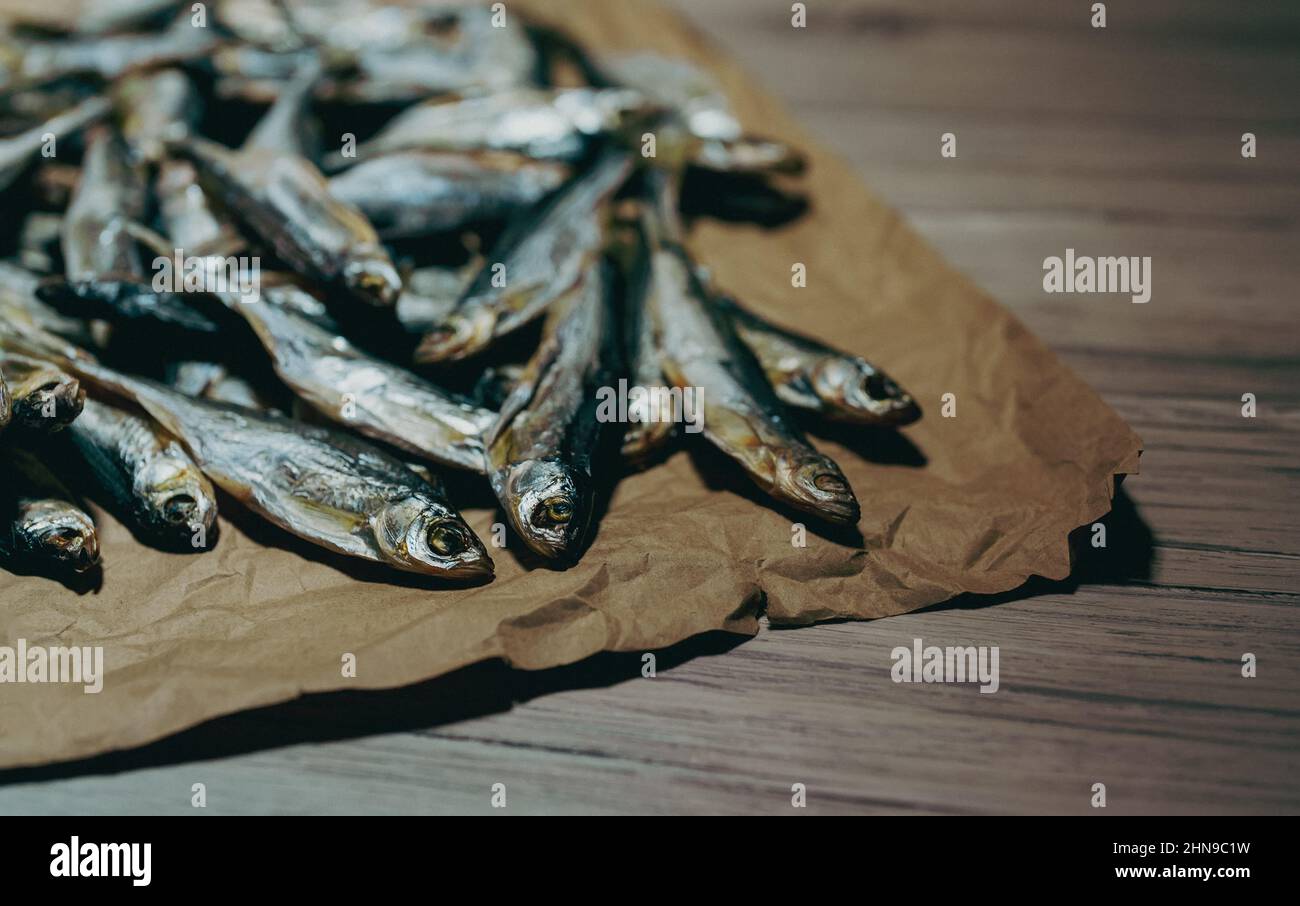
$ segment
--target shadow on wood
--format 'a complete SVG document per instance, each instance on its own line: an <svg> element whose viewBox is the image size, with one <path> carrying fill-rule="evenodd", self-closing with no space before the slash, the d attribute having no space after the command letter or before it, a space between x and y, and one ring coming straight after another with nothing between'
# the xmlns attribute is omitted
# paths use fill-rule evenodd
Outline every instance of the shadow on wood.
<svg viewBox="0 0 1300 906"><path fill-rule="evenodd" d="M430 730L459 721L511 710L512 706L555 693L577 689L612 686L641 676L643 652L604 652L574 664L541 671L515 670L498 659L479 663L422 683L395 689L313 693L289 702L220 717L145 746L71 762L0 771L0 786L90 775L112 774L194 761L227 757L303 743L327 742L386 733ZM725 654L750 637L718 631L698 636L656 652L656 672L666 671L697 657Z"/></svg>

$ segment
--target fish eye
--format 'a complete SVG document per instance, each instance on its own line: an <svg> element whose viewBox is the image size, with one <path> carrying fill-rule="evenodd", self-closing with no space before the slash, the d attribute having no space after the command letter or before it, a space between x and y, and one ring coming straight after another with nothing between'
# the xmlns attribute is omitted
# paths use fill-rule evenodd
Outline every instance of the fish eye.
<svg viewBox="0 0 1300 906"><path fill-rule="evenodd" d="M565 497L556 497L543 501L541 514L544 518L543 521L553 524L566 524L572 519L574 511L573 504Z"/></svg>
<svg viewBox="0 0 1300 906"><path fill-rule="evenodd" d="M465 550L467 544L461 532L455 527L445 523L439 523L430 527L427 533L427 541L430 549L438 555L446 557L453 556Z"/></svg>
<svg viewBox="0 0 1300 906"><path fill-rule="evenodd" d="M828 473L824 473L816 476L813 480L814 485L820 490L833 493L841 493L847 490L847 486L843 480L837 476Z"/></svg>

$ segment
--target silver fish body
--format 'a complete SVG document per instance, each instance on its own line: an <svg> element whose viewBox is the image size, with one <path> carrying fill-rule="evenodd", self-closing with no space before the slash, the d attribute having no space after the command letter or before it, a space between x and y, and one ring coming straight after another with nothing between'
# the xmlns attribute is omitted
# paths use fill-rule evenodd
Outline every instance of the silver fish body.
<svg viewBox="0 0 1300 906"><path fill-rule="evenodd" d="M173 67L127 75L115 85L113 94L124 139L138 160L155 164L163 157L166 139L187 133L196 126L202 113L201 99L190 77L182 70Z"/></svg>
<svg viewBox="0 0 1300 906"><path fill-rule="evenodd" d="M296 394L329 419L416 456L441 464L480 472L484 469L482 435L496 417L494 413L458 398L409 371L361 352L336 332L324 328L295 311L292 300L276 301L304 291L288 283L264 288L259 304L243 304L228 298L228 305L247 321L270 356L277 374Z"/></svg>
<svg viewBox="0 0 1300 906"><path fill-rule="evenodd" d="M597 68L610 82L639 89L652 101L671 113L671 123L660 123L656 131L660 138L657 158L682 158L699 167L730 173L800 172L804 166L804 158L794 148L774 140L746 136L721 86L710 74L685 61L650 53L636 53L602 58ZM674 142L681 147L664 148Z"/></svg>
<svg viewBox="0 0 1300 906"><path fill-rule="evenodd" d="M395 306L395 315L402 328L411 333L423 334L444 321L454 309L457 301L478 272L479 267L472 264L463 268L430 266L413 270L407 277L406 284Z"/></svg>
<svg viewBox="0 0 1300 906"><path fill-rule="evenodd" d="M82 414L63 435L95 487L112 507L141 538L169 549L202 550L215 539L217 506L213 487L179 443L158 429L152 421L102 402L87 400Z"/></svg>
<svg viewBox="0 0 1300 906"><path fill-rule="evenodd" d="M675 240L677 229L670 224L676 201L669 192L661 192L651 240L651 260L656 290L650 297L650 309L660 341L664 374L678 388L700 388L703 393L703 434L714 446L737 462L763 491L778 501L835 523L856 524L861 509L846 478L833 460L815 450L790 420L753 357L736 336L733 327L702 285L687 253Z"/></svg>
<svg viewBox="0 0 1300 906"><path fill-rule="evenodd" d="M146 191L141 172L130 162L126 148L119 135L101 127L90 135L84 159L82 174L65 216L62 248L66 276L70 282L92 281L107 276L140 278L143 274L143 265L134 240L127 228L129 223L143 220L146 206Z"/></svg>
<svg viewBox="0 0 1300 906"><path fill-rule="evenodd" d="M634 256L628 269L624 302L624 337L629 385L649 389L667 387L667 380L663 373L661 339L650 307L653 295L658 291L649 251L643 236L638 235ZM671 420L651 417L657 413L643 412L641 420L631 422L625 430L621 448L622 458L635 465L644 465L668 445L676 433L676 424Z"/></svg>
<svg viewBox="0 0 1300 906"><path fill-rule="evenodd" d="M922 415L916 400L883 371L861 357L835 349L816 340L785 329L765 320L728 298L715 297L716 302L729 319L737 334L758 360L778 398L787 405L819 414L831 420L855 424L897 427L915 422Z"/></svg>
<svg viewBox="0 0 1300 906"><path fill-rule="evenodd" d="M57 576L69 573L85 573L97 565L100 558L99 538L93 520L81 507L67 488L29 451L0 447L0 474L5 478L0 484L0 563Z"/></svg>
<svg viewBox="0 0 1300 906"><path fill-rule="evenodd" d="M153 33L77 37L71 40L32 43L23 48L20 62L15 71L15 80L21 84L47 81L68 76L94 76L109 82L131 70L173 64L202 58L218 46L220 39L214 29L195 25L187 12L178 16L167 30Z"/></svg>
<svg viewBox="0 0 1300 906"><path fill-rule="evenodd" d="M227 403L260 412L282 414L259 386L238 375L232 373L221 363L199 361L181 361L168 364L167 385L189 396L199 397L216 402Z"/></svg>
<svg viewBox="0 0 1300 906"><path fill-rule="evenodd" d="M486 437L489 480L512 526L531 550L549 559L566 562L580 555L591 517L594 491L593 456L601 427L597 417L597 389L610 383L612 349L608 277L600 261L589 267L575 287L558 300L547 321L543 339L520 380L504 403L498 420Z"/></svg>
<svg viewBox="0 0 1300 906"><path fill-rule="evenodd" d="M37 296L62 311L82 311L89 317L134 321L143 320L209 333L219 332L220 325L204 314L183 292L157 291L146 276L134 229L143 218L147 205L147 189L140 167L132 161L119 134L98 128L89 140L81 177L63 222L62 246L66 276L41 283Z"/></svg>
<svg viewBox="0 0 1300 906"><path fill-rule="evenodd" d="M535 159L574 160L582 155L596 136L623 131L629 124L652 110L640 93L625 89L544 89L522 88L454 101L434 101L413 107L398 115L376 135L356 148L357 159L403 150L468 151L487 150L516 152ZM346 159L335 158L336 164L347 163Z"/></svg>
<svg viewBox="0 0 1300 906"><path fill-rule="evenodd" d="M149 380L132 378L109 369L80 352L50 338L24 338L27 347L55 357L60 364L108 392L130 399L183 444L210 480L264 518L287 531L321 547L407 571L453 579L483 578L492 573L492 562L481 542L450 504L442 488L419 479L396 457L348 434L305 425L283 418L186 396Z"/></svg>
<svg viewBox="0 0 1300 906"><path fill-rule="evenodd" d="M82 413L85 400L85 393L78 380L60 369L37 359L4 351L0 356L0 364L4 369L9 388L11 429L22 429L41 434L52 434L62 431Z"/></svg>
<svg viewBox="0 0 1300 906"><path fill-rule="evenodd" d="M608 151L587 172L575 178L536 213L511 226L445 322L425 335L416 351L417 362L459 361L483 350L496 339L537 318L551 303L575 285L601 248L607 235L607 201L619 190L631 170L631 157L621 151Z"/></svg>
<svg viewBox="0 0 1300 906"><path fill-rule="evenodd" d="M457 230L479 222L503 219L534 204L564 184L569 169L557 163L531 160L514 155L485 153L476 154L410 151L376 157L331 178L330 190L334 197L353 205L369 219L383 238L406 237Z"/></svg>
<svg viewBox="0 0 1300 906"><path fill-rule="evenodd" d="M401 279L373 227L359 211L331 196L325 176L303 157L256 148L239 153L196 136L175 149L194 164L205 189L298 273L345 289L353 297L375 306L392 306L401 290Z"/></svg>
<svg viewBox="0 0 1300 906"><path fill-rule="evenodd" d="M12 184L47 142L47 135L53 135L56 142L66 140L66 136L76 132L107 115L111 109L111 103L106 97L92 97L42 123L17 135L0 140L0 192Z"/></svg>

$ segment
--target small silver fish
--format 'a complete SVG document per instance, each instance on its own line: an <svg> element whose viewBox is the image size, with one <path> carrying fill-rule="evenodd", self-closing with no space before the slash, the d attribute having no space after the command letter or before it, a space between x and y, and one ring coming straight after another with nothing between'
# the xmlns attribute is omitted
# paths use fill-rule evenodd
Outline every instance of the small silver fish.
<svg viewBox="0 0 1300 906"><path fill-rule="evenodd" d="M454 579L484 578L492 573L492 562L482 544L447 500L442 487L424 482L395 457L351 435L245 409L188 397L153 381L129 377L100 364L86 354L55 338L28 333L19 338L0 337L0 343L48 356L84 380L138 405L181 442L208 478L253 511L287 531L321 547L407 571Z"/></svg>
<svg viewBox="0 0 1300 906"><path fill-rule="evenodd" d="M227 403L261 412L273 414L283 414L260 388L243 377L232 373L221 363L198 361L180 361L169 364L167 371L167 384L174 389L189 396L200 397L215 402Z"/></svg>
<svg viewBox="0 0 1300 906"><path fill-rule="evenodd" d="M137 243L138 227L147 207L147 188L140 168L133 163L119 134L98 126L89 137L81 178L63 221L62 246L65 276L42 282L37 297L62 311L79 311L90 317L132 321L143 320L216 334L221 326L197 308L183 292L156 291L146 273Z"/></svg>
<svg viewBox="0 0 1300 906"><path fill-rule="evenodd" d="M330 180L331 195L360 209L384 238L408 237L457 230L476 223L504 219L532 205L560 187L570 174L568 168L555 162L535 161L516 155L501 153L457 153L409 151L380 156L363 162Z"/></svg>
<svg viewBox="0 0 1300 906"><path fill-rule="evenodd" d="M674 194L660 188L651 238L652 267L657 290L650 298L650 308L660 340L664 373L672 383L681 388L702 388L705 395L703 433L713 445L736 461L765 493L796 508L835 523L855 524L860 516L860 507L845 476L834 461L814 449L788 417L750 352L741 344L729 322L700 283L692 262L676 239L673 216L677 206Z"/></svg>
<svg viewBox="0 0 1300 906"><path fill-rule="evenodd" d="M215 539L217 506L213 487L178 442L164 433L151 421L102 402L88 399L79 418L62 435L77 463L109 505L144 540L172 550L203 550Z"/></svg>
<svg viewBox="0 0 1300 906"><path fill-rule="evenodd" d="M441 464L481 472L484 468L482 434L496 418L494 413L456 397L407 370L361 352L337 332L327 330L296 312L291 297L304 291L289 283L263 287L260 304L243 304L232 294L219 294L229 307L247 321L270 356L277 375L301 398L331 420L417 456Z"/></svg>
<svg viewBox="0 0 1300 906"><path fill-rule="evenodd" d="M401 279L372 225L359 210L332 197L326 179L313 164L298 155L257 148L237 152L202 138L193 137L173 148L196 166L202 186L253 233L275 250L278 256L298 273L340 287L361 301L380 307L392 306L401 290Z"/></svg>
<svg viewBox="0 0 1300 906"><path fill-rule="evenodd" d="M549 304L573 286L601 248L607 235L607 202L623 184L631 170L631 156L621 151L607 151L587 172L575 178L536 213L513 225L495 248L488 261L443 324L426 334L415 352L416 362L457 362L486 348L496 339L533 320L544 312Z"/></svg>
<svg viewBox="0 0 1300 906"><path fill-rule="evenodd" d="M213 51L221 41L215 29L195 25L189 12L183 12L164 32L77 37L71 40L33 42L22 47L17 65L12 67L12 82L19 85L38 83L69 76L94 76L109 82L133 69L148 68L200 59Z"/></svg>
<svg viewBox="0 0 1300 906"><path fill-rule="evenodd" d="M5 478L0 484L0 563L49 575L59 576L69 573L85 573L100 562L99 540L93 520L78 504L70 491L30 452L11 445L0 449L0 474Z"/></svg>
<svg viewBox="0 0 1300 906"><path fill-rule="evenodd" d="M657 159L680 157L699 167L730 173L798 173L806 166L803 156L793 148L775 140L746 136L720 84L707 72L683 60L649 53L605 57L596 66L609 83L637 88L652 101L671 113L669 117L683 128L677 129L670 123L661 123L655 132L659 137ZM679 142L679 148L666 147Z"/></svg>
<svg viewBox="0 0 1300 906"><path fill-rule="evenodd" d="M621 132L654 110L639 92L625 89L544 89L520 88L483 96L451 101L437 100L412 107L395 117L370 140L356 146L356 160L401 150L474 151L483 150L512 151L534 159L573 160L581 156L597 136ZM334 167L346 165L351 161L338 154L331 158Z"/></svg>
<svg viewBox="0 0 1300 906"><path fill-rule="evenodd" d="M285 83L270 108L258 121L240 148L241 153L281 153L309 159L316 157L319 136L315 122L309 116L314 90L324 71L319 56L312 54L302 59L292 78Z"/></svg>
<svg viewBox="0 0 1300 906"><path fill-rule="evenodd" d="M629 385L650 389L664 387L668 384L663 372L661 341L650 307L652 297L659 289L655 282L650 252L645 235L637 230L627 274L624 302L624 337ZM676 433L676 425L672 420L648 418L652 413L646 412L642 420L629 423L624 433L621 451L623 458L634 465L644 465L668 445Z"/></svg>
<svg viewBox="0 0 1300 906"><path fill-rule="evenodd" d="M547 320L542 341L501 410L500 417L486 437L489 480L511 524L530 549L547 558L567 562L580 555L593 509L593 456L601 426L597 418L597 389L609 385L613 352L609 278L600 260L588 267L576 286L557 300Z"/></svg>
<svg viewBox="0 0 1300 906"><path fill-rule="evenodd" d="M57 142L106 116L111 111L111 101L102 97L92 97L40 124L17 135L0 140L0 191L9 187L48 141L47 136L53 135Z"/></svg>
<svg viewBox="0 0 1300 906"><path fill-rule="evenodd" d="M127 75L115 84L113 94L124 139L138 161L155 164L163 158L166 138L185 134L197 126L202 113L201 99L190 77L182 70L175 68L164 68Z"/></svg>
<svg viewBox="0 0 1300 906"><path fill-rule="evenodd" d="M757 358L778 398L787 405L819 414L831 420L855 424L897 427L913 423L922 416L916 400L883 371L859 356L841 351L813 339L777 326L742 307L732 299L715 295L715 302L727 316L739 337Z"/></svg>
<svg viewBox="0 0 1300 906"><path fill-rule="evenodd" d="M423 334L443 322L454 309L457 301L481 268L481 263L471 262L468 266L460 268L432 266L415 269L407 275L406 284L395 306L395 315L402 328L410 333Z"/></svg>
<svg viewBox="0 0 1300 906"><path fill-rule="evenodd" d="M4 351L0 357L9 385L12 427L45 434L52 434L63 430L81 414L85 399L85 393L77 379L61 370L38 359Z"/></svg>

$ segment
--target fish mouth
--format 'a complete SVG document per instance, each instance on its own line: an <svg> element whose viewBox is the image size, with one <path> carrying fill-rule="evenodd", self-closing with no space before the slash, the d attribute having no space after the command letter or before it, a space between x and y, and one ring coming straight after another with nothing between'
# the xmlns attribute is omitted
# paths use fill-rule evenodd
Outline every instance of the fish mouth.
<svg viewBox="0 0 1300 906"><path fill-rule="evenodd" d="M462 579L484 578L494 576L494 564L479 540L469 528L457 520L449 519L439 519L430 523L425 532L424 543L430 563L438 567L438 573L451 578Z"/></svg>
<svg viewBox="0 0 1300 906"><path fill-rule="evenodd" d="M428 331L421 339L415 351L415 362L422 364L461 361L481 349L485 339L490 336L491 325L484 323L483 319L476 319L453 313L441 324Z"/></svg>
<svg viewBox="0 0 1300 906"><path fill-rule="evenodd" d="M14 407L14 416L29 427L55 431L60 430L79 415L84 407L85 393L77 379L51 381L38 387Z"/></svg>
<svg viewBox="0 0 1300 906"><path fill-rule="evenodd" d="M400 293L402 285L400 276L391 261L380 258L364 258L349 262L343 271L343 282L354 295L376 307L393 307Z"/></svg>
<svg viewBox="0 0 1300 906"><path fill-rule="evenodd" d="M853 370L829 368L818 377L828 396L843 400L847 411L840 414L844 419L858 423L895 427L903 426L916 422L921 416L921 410L915 399L885 373L861 361Z"/></svg>
<svg viewBox="0 0 1300 906"><path fill-rule="evenodd" d="M98 564L100 557L98 537L93 529L70 521L63 521L40 530L35 536L37 548L61 566L78 574L86 572Z"/></svg>
<svg viewBox="0 0 1300 906"><path fill-rule="evenodd" d="M860 506L848 481L832 461L819 457L795 471L786 485L791 503L799 509L834 523L850 525L856 524L860 517Z"/></svg>

